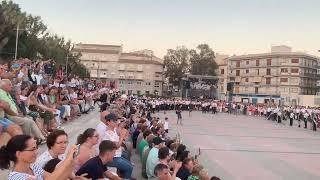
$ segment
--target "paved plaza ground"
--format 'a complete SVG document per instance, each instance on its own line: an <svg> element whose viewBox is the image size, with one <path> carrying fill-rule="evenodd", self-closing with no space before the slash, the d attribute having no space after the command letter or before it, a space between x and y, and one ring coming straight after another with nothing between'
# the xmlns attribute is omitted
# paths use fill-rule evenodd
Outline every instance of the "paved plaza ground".
<svg viewBox="0 0 320 180"><path fill-rule="evenodd" d="M320 132L314 132L301 128L280 124L265 120L260 117L238 115L238 116L221 113L216 115L208 114L203 114L200 112L193 112L191 117L188 116L188 112L183 112L183 126L176 126L176 114L172 111L165 114L161 112L155 116L163 118L166 116L170 118L170 134L174 137L178 131L181 134L183 143L186 144L193 153L197 152L199 147L201 150L200 160L205 166L209 170L209 174L218 176L224 180L244 179L249 180L278 180L282 179L287 180L313 180L320 179ZM91 127L95 128L99 120L99 112L95 111L72 122L63 125L64 129L69 135L69 140L70 144L75 143L77 136L87 128ZM135 163L133 176L140 180L141 166L135 154L132 159ZM0 174L0 179L6 179L5 174L9 171L2 171ZM39 153L43 152L46 146L41 146Z"/></svg>
<svg viewBox="0 0 320 180"><path fill-rule="evenodd" d="M183 113L183 126L179 126L175 125L176 115L173 111L166 114L172 120L170 133L174 134L177 132L181 133L183 143L187 144L195 153L199 147L201 151L200 161L204 163L210 175L215 175L225 180L241 179L278 180L282 179L289 180L313 180L320 179L320 136L319 132L314 132L309 129L298 128L296 123L295 127L290 127L286 121L284 124L278 124L272 121L268 121L261 117L238 115L239 116L222 113L216 115L208 114L203 114L200 112L193 112L190 118L187 111Z"/></svg>

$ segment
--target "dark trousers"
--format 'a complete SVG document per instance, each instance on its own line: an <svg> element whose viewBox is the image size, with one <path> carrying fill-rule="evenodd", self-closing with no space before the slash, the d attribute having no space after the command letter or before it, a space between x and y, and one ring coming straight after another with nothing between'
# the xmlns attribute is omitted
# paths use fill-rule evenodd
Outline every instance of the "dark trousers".
<svg viewBox="0 0 320 180"><path fill-rule="evenodd" d="M304 128L307 128L307 119L305 117L304 122L305 125Z"/></svg>
<svg viewBox="0 0 320 180"><path fill-rule="evenodd" d="M294 125L293 124L293 118L290 118L290 126Z"/></svg>

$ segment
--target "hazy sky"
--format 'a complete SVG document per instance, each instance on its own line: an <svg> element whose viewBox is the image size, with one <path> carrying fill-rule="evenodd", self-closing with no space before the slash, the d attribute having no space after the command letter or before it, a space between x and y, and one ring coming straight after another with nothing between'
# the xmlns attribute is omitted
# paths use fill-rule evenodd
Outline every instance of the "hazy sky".
<svg viewBox="0 0 320 180"><path fill-rule="evenodd" d="M270 51L270 46L282 44L289 45L296 51L304 51L316 55L320 55L317 51L320 47L320 0L112 0L14 0L25 11L32 14L41 16L52 32L63 36L77 43L123 44L125 52L142 49L149 49L154 50L156 55L161 57L165 54L167 49L183 45L193 48L200 43L208 43L217 53L234 54L244 54Z"/></svg>

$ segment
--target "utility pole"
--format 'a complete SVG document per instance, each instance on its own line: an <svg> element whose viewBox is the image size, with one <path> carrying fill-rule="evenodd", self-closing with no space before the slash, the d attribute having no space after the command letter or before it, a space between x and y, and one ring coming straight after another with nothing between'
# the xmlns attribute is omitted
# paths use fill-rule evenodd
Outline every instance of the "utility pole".
<svg viewBox="0 0 320 180"><path fill-rule="evenodd" d="M16 35L16 40L15 53L15 61L17 58L17 50L18 44L19 30L19 23L17 24Z"/></svg>
<svg viewBox="0 0 320 180"><path fill-rule="evenodd" d="M67 51L66 64L66 75L68 78L68 60L69 58L68 53Z"/></svg>

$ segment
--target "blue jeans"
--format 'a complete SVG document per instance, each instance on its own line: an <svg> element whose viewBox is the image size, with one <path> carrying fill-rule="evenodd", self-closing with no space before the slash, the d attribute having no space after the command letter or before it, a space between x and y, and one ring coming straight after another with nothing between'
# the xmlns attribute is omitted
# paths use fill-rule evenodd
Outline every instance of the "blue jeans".
<svg viewBox="0 0 320 180"><path fill-rule="evenodd" d="M112 162L106 164L106 166L112 167L116 167L124 177L124 179L130 179L132 174L133 168L133 167L130 161L129 161L122 157L114 157Z"/></svg>
<svg viewBox="0 0 320 180"><path fill-rule="evenodd" d="M65 107L62 106L57 109L60 110L60 118L62 119L65 112Z"/></svg>

